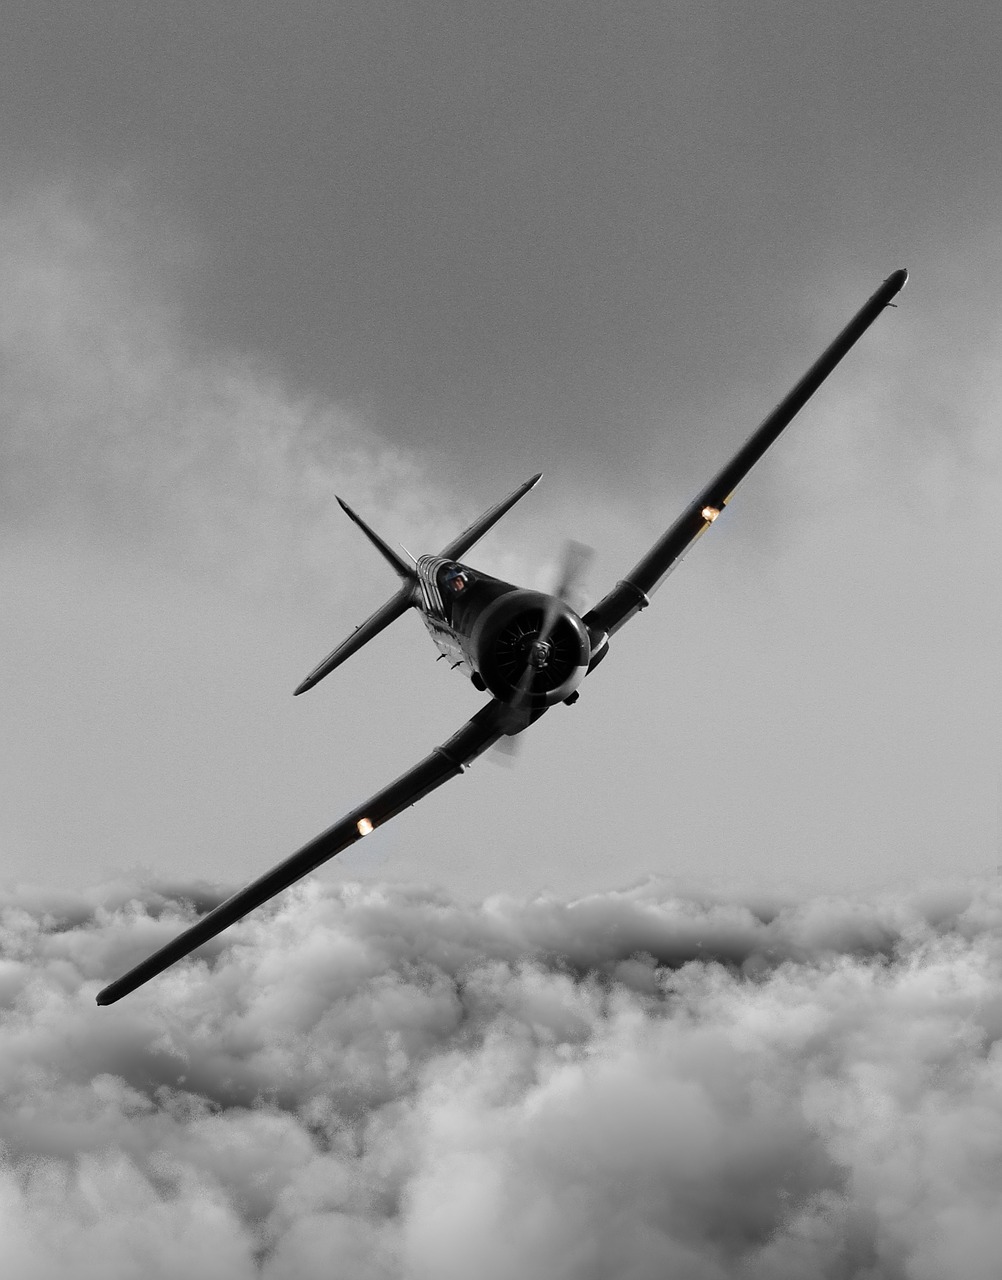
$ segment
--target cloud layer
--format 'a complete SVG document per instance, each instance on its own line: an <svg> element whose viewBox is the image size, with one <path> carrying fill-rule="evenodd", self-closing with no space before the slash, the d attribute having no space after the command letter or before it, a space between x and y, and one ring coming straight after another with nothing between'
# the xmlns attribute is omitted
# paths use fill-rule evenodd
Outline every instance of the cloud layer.
<svg viewBox="0 0 1002 1280"><path fill-rule="evenodd" d="M998 934L1002 893L988 885L866 905L844 901L754 903L689 896L652 884L574 901L494 899L469 907L426 891L386 886L305 886L215 943L207 960L179 967L114 1007L95 1008L95 991L215 899L210 887L115 885L89 895L9 894L2 911L0 1269L13 1276L296 1277L595 1277L777 1280L812 1277L991 1277L999 1254L1002 991Z"/></svg>
<svg viewBox="0 0 1002 1280"><path fill-rule="evenodd" d="M170 277L174 259L197 256L198 248L162 226L155 235L122 192L108 194L112 210L95 208L95 201L52 183L9 202L0 221L0 276L7 301L0 329L6 383L0 488L6 528L96 538L147 550L166 543L202 562L210 581L233 577L235 562L251 588L291 574L308 579L330 575L332 549L349 544L344 519L333 520L335 489L342 485L365 508L393 506L402 528L450 505L411 449L390 446L357 419L314 397L292 395L261 359L231 350L205 351L194 339Z"/></svg>

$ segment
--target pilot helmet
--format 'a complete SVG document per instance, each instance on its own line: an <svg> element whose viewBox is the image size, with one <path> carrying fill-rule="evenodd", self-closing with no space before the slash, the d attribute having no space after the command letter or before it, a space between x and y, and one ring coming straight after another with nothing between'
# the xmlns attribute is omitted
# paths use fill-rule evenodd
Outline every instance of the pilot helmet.
<svg viewBox="0 0 1002 1280"><path fill-rule="evenodd" d="M463 594L470 584L470 574L461 566L457 564L449 564L442 573L442 582L445 589L451 594L457 596Z"/></svg>

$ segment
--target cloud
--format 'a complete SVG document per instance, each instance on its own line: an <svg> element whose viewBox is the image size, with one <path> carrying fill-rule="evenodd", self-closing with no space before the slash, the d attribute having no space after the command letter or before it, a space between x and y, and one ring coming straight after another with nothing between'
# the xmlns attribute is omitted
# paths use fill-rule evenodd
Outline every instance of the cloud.
<svg viewBox="0 0 1002 1280"><path fill-rule="evenodd" d="M684 894L656 882L577 900L494 898L472 907L422 889L308 883L216 943L206 960L180 966L113 1007L96 1009L94 992L214 899L208 886L117 885L82 895L12 892L3 903L0 1164L0 1256L9 1275L257 1276L450 1277L515 1275L743 1278L992 1276L1001 1242L997 1213L1002 1106L997 1041L1002 1034L1001 895L991 884L876 901L755 902Z"/></svg>
<svg viewBox="0 0 1002 1280"><path fill-rule="evenodd" d="M199 303L188 286L206 247L145 211L123 186L87 192L76 186L54 184L24 191L8 202L0 224L0 276L6 301L0 332L5 378L0 484L5 525L11 532L88 538L137 551L166 547L193 560L209 578L273 593L276 580L329 581L331 564L341 547L360 545L333 499L339 491L397 536L430 545L450 537L477 513L476 502L456 491L459 477L441 477L417 451L388 441L360 409L351 412L318 396L292 390L260 354L199 343Z"/></svg>
<svg viewBox="0 0 1002 1280"><path fill-rule="evenodd" d="M0 643L6 657L5 733L0 755L9 801L0 820L9 877L44 877L81 886L139 858L169 869L212 828L223 794L249 826L194 856L207 873L225 879L257 829L272 849L305 812L295 788L319 795L308 774L315 768L350 794L387 779L397 762L365 761L355 728L364 722L374 743L394 741L409 714L419 721L422 754L475 709L477 694L452 676L459 705L439 728L417 697L401 711L418 678L449 684L414 616L357 658L335 712L352 737L332 738L330 702L290 697L304 673L397 588L396 578L336 506L340 492L390 540L401 539L416 552L436 549L532 469L520 469L482 498L456 474L387 439L365 413L292 388L260 354L204 342L197 288L189 287L206 246L143 205L127 188L97 181L27 186L11 193L0 211L0 356L5 384L0 413ZM492 535L497 568L524 580L523 528L513 519ZM261 809L236 799L250 778ZM198 758L204 734L216 737L207 760Z"/></svg>

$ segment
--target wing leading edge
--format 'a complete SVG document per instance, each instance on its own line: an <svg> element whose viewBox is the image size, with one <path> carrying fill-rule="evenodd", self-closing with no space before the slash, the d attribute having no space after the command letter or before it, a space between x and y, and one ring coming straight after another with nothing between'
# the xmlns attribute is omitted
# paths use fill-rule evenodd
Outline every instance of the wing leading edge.
<svg viewBox="0 0 1002 1280"><path fill-rule="evenodd" d="M782 401L774 409L727 464L698 495L662 537L624 578L582 620L594 630L612 635L649 602L650 597L677 563L727 505L737 486L875 320L906 283L908 271L901 269L889 276Z"/></svg>
<svg viewBox="0 0 1002 1280"><path fill-rule="evenodd" d="M463 772L467 765L501 737L503 705L494 700L480 710L460 730L411 769L282 862L219 905L169 943L102 990L96 998L99 1005L113 1004L221 932L239 919L449 780Z"/></svg>

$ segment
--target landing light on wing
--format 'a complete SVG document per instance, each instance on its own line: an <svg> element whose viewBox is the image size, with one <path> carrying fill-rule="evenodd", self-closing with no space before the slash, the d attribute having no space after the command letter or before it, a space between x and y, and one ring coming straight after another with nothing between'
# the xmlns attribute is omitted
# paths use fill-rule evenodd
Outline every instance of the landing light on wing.
<svg viewBox="0 0 1002 1280"><path fill-rule="evenodd" d="M702 509L701 515L704 519L712 523L720 514L720 509L711 506L707 506Z"/></svg>
<svg viewBox="0 0 1002 1280"><path fill-rule="evenodd" d="M371 821L367 818L364 817L359 819L356 825L358 831L361 836L365 836L371 833L374 829Z"/></svg>

